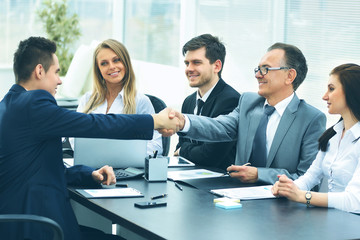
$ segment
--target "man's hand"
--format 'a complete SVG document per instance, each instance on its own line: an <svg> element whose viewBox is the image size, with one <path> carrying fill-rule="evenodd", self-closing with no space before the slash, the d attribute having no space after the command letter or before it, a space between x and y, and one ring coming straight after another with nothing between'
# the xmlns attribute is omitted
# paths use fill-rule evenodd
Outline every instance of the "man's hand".
<svg viewBox="0 0 360 240"><path fill-rule="evenodd" d="M173 109L169 109L172 110L168 113L168 117L171 119L175 118L176 117L179 121L179 130L182 130L184 128L185 122L185 118L183 114Z"/></svg>
<svg viewBox="0 0 360 240"><path fill-rule="evenodd" d="M183 128L185 120L182 121L182 123L180 118L184 119L184 118L180 112L180 115L175 111L169 108L166 108L157 114L152 115L154 119L154 129L159 131L163 136L167 137L172 135L179 131L179 130Z"/></svg>
<svg viewBox="0 0 360 240"><path fill-rule="evenodd" d="M92 172L92 176L95 181L102 184L107 185L115 184L116 182L116 178L112 167L106 165L101 168L97 170Z"/></svg>
<svg viewBox="0 0 360 240"><path fill-rule="evenodd" d="M229 172L233 172L229 174L232 177L238 178L241 182L248 183L255 183L258 179L258 171L256 167L246 166L242 166L232 165L227 168L228 173Z"/></svg>

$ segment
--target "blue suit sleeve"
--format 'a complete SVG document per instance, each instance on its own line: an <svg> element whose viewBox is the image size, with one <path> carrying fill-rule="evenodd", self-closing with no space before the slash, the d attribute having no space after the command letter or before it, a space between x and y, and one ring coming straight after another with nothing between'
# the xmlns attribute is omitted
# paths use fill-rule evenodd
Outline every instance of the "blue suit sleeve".
<svg viewBox="0 0 360 240"><path fill-rule="evenodd" d="M67 168L65 168L65 173L68 186L69 185L79 186L88 187L98 187L99 185L98 183L94 181L92 177L92 173L95 169L92 168L87 166L81 165L75 165L75 166Z"/></svg>

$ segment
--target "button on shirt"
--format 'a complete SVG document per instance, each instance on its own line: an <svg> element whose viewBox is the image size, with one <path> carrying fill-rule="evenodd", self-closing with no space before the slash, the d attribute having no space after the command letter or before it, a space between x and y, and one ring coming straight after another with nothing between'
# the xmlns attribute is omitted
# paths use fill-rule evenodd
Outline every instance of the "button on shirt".
<svg viewBox="0 0 360 240"><path fill-rule="evenodd" d="M359 164L360 160L360 122L356 123L352 128L346 131L342 139L341 138L344 126L342 121L333 126L336 133L329 141L328 148L326 152L319 151L317 156L313 163L305 174L295 181L295 183L301 190L308 190L320 183L321 180L324 176L328 178L328 187L329 191L328 196L328 207L335 208L350 212L360 213L360 168Z"/></svg>

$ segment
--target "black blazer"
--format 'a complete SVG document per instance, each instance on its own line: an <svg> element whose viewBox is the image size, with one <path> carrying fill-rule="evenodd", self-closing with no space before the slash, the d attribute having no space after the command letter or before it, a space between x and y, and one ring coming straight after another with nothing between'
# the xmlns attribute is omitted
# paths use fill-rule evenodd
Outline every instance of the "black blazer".
<svg viewBox="0 0 360 240"><path fill-rule="evenodd" d="M225 169L230 165L234 163L236 151L236 141L228 142L223 142L209 143L196 141L179 136L179 141L176 147L176 149L180 148L180 155L199 165ZM240 95L237 91L220 79L203 106L201 114L202 116L215 117L230 113L238 104ZM193 114L196 103L196 91L185 99L182 106L182 113Z"/></svg>

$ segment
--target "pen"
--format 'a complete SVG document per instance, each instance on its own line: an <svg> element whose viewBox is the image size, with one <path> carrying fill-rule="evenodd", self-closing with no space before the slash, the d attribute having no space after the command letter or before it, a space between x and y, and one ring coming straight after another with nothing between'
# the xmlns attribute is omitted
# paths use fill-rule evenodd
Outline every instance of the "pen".
<svg viewBox="0 0 360 240"><path fill-rule="evenodd" d="M237 171L229 171L223 174L225 175L229 175L234 172L239 172ZM246 163L240 166L248 166L252 164L249 162Z"/></svg>
<svg viewBox="0 0 360 240"><path fill-rule="evenodd" d="M116 187L128 187L128 185L126 184L116 183Z"/></svg>
<svg viewBox="0 0 360 240"><path fill-rule="evenodd" d="M175 182L175 185L179 190L183 191L183 188Z"/></svg>
<svg viewBox="0 0 360 240"><path fill-rule="evenodd" d="M156 158L157 156L158 151L157 150L155 151L154 152L153 158Z"/></svg>
<svg viewBox="0 0 360 240"><path fill-rule="evenodd" d="M167 196L167 194L163 194L161 195L156 196L152 197L151 196L151 200L162 198Z"/></svg>

